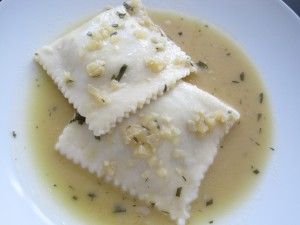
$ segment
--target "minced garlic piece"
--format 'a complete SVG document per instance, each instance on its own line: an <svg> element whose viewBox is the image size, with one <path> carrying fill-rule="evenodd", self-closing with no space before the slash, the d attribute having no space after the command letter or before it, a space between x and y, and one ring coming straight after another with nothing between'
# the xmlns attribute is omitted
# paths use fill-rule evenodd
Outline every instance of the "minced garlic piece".
<svg viewBox="0 0 300 225"><path fill-rule="evenodd" d="M105 62L102 60L97 60L93 62L88 64L86 67L88 75L92 77L97 77L103 75L105 71Z"/></svg>
<svg viewBox="0 0 300 225"><path fill-rule="evenodd" d="M94 51L100 49L102 47L102 43L98 40L94 40L92 39L90 40L89 40L85 47L86 50L90 51Z"/></svg>
<svg viewBox="0 0 300 225"><path fill-rule="evenodd" d="M159 43L155 44L155 48L157 51L161 51L165 50L165 44L161 42L162 43Z"/></svg>
<svg viewBox="0 0 300 225"><path fill-rule="evenodd" d="M163 60L156 58L151 58L146 60L146 64L147 68L148 68L154 73L158 73L165 69L166 65L166 64Z"/></svg>
<svg viewBox="0 0 300 225"><path fill-rule="evenodd" d="M107 174L107 175L112 176L115 174L115 165L113 164L116 164L110 161L104 161L103 164L104 169Z"/></svg>
<svg viewBox="0 0 300 225"><path fill-rule="evenodd" d="M153 44L155 44L159 43L159 40L155 37L153 37L150 39Z"/></svg>
<svg viewBox="0 0 300 225"><path fill-rule="evenodd" d="M64 71L64 80L66 84L69 84L74 82L74 81L71 76L70 72L66 71Z"/></svg>
<svg viewBox="0 0 300 225"><path fill-rule="evenodd" d="M110 37L110 42L113 44L118 44L116 43L120 42L121 39L120 36L116 35L114 35Z"/></svg>
<svg viewBox="0 0 300 225"><path fill-rule="evenodd" d="M182 65L186 64L188 60L187 59L187 58L178 57L176 58L175 59L173 62L174 65Z"/></svg>
<svg viewBox="0 0 300 225"><path fill-rule="evenodd" d="M101 105L105 105L110 103L110 99L109 99L101 94L99 89L96 88L89 84L88 87L88 91L90 95L94 97L97 102Z"/></svg>
<svg viewBox="0 0 300 225"><path fill-rule="evenodd" d="M116 28L111 26L112 25L104 24L101 27L101 29L96 31L92 33L92 38L95 40L99 41L103 41L111 36L112 33L116 32Z"/></svg>
<svg viewBox="0 0 300 225"><path fill-rule="evenodd" d="M161 167L162 168L158 168L156 171L156 172L159 177L163 177L162 178L167 176L167 170L166 169Z"/></svg>
<svg viewBox="0 0 300 225"><path fill-rule="evenodd" d="M196 113L193 117L193 119L188 121L188 126L190 131L199 133L203 135L205 134L215 126L217 122L220 123L224 123L227 121L228 117L221 112L217 111L208 115L206 115L202 112L200 112Z"/></svg>
<svg viewBox="0 0 300 225"><path fill-rule="evenodd" d="M121 83L114 79L112 80L111 81L111 89L114 90L114 91L119 89L126 85L126 83Z"/></svg>
<svg viewBox="0 0 300 225"><path fill-rule="evenodd" d="M145 39L147 35L147 33L145 31L141 30L137 30L133 32L134 36L138 39Z"/></svg>
<svg viewBox="0 0 300 225"><path fill-rule="evenodd" d="M146 17L143 18L138 21L138 22L140 25L146 27L150 27L154 25L154 24L151 20L150 18Z"/></svg>
<svg viewBox="0 0 300 225"><path fill-rule="evenodd" d="M163 162L158 160L157 155L157 148L162 140L177 140L178 135L180 134L180 130L171 124L171 118L154 113L146 115L141 114L139 117L139 123L127 126L123 131L123 139L126 145L132 145L133 151L133 156L142 158L146 160L150 168L155 168L160 172L156 172L161 175L159 176L164 176L165 171L162 169L163 165Z"/></svg>

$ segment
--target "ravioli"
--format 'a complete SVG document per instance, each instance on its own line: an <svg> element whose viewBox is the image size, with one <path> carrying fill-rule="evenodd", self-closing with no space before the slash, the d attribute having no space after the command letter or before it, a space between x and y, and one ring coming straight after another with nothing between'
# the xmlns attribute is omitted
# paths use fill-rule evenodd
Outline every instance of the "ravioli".
<svg viewBox="0 0 300 225"><path fill-rule="evenodd" d="M216 154L220 141L240 117L239 113L216 98L192 85L181 81L176 87L170 90L164 95L121 123L108 134L99 137L94 135L84 122L85 118L78 114L66 127L59 138L56 148L60 153L70 160L100 177L104 177L108 181L142 200L155 205L158 209L167 214L180 225L184 225L189 216L190 204L197 196L200 182Z"/></svg>
<svg viewBox="0 0 300 225"><path fill-rule="evenodd" d="M191 58L166 36L162 30L151 21L140 1L132 0L125 3L121 6L105 11L65 36L38 50L35 55L35 59L43 67L56 83L63 94L74 106L79 113L85 117L90 130L97 136L105 134L125 117L129 117L129 113L134 113L138 108L142 108L145 103L149 103L151 99L155 99L179 80L196 70Z"/></svg>

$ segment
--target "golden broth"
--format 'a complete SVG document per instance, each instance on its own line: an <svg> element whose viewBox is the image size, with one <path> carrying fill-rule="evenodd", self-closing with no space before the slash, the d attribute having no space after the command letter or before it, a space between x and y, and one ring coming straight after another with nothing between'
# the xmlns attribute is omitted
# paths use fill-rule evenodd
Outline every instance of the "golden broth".
<svg viewBox="0 0 300 225"><path fill-rule="evenodd" d="M201 225L217 219L224 212L243 200L247 193L254 188L263 172L270 151L271 123L271 115L264 88L257 72L246 56L234 43L212 27L186 17L171 13L150 11L150 13L154 21L162 26L165 32L192 57L195 62L202 62L200 72L185 79L227 102L238 110L241 115L240 123L227 135L222 144L214 163L210 168L201 184L199 197L192 205L192 210L189 224ZM40 73L36 75L36 79L31 96L32 101L29 108L30 134L32 141L32 150L37 170L42 182L49 192L49 198L55 198L60 204L64 204L71 213L85 224L132 225L153 224L168 225L175 224L166 215L150 207L150 214L146 215L136 212L144 204L108 184L103 183L100 179L67 160L54 150L54 146L64 127L72 117L74 111L49 77L40 68ZM122 213L113 213L116 205L127 210Z"/></svg>

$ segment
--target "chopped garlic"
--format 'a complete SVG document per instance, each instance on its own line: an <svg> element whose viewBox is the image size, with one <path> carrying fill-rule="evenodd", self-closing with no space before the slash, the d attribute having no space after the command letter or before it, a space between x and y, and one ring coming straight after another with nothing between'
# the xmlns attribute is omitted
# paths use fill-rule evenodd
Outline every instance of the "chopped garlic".
<svg viewBox="0 0 300 225"><path fill-rule="evenodd" d="M146 115L142 114L139 115L139 123L130 125L123 129L123 140L126 145L131 145L133 149L133 156L145 159L150 167L157 170L155 171L159 176L164 177L166 176L166 171L163 167L163 162L157 159L157 148L162 140L168 140L170 141L177 140L177 136L180 134L180 130L171 124L171 118L165 115L160 115L155 113L151 113Z"/></svg>
<svg viewBox="0 0 300 225"><path fill-rule="evenodd" d="M154 73L158 73L165 69L166 65L166 64L163 60L156 58L151 58L147 60L146 59L146 64L147 68L148 68Z"/></svg>
<svg viewBox="0 0 300 225"><path fill-rule="evenodd" d="M162 168L160 168L156 170L156 174L160 177L162 177L162 178L167 176L167 170L166 169L161 167Z"/></svg>
<svg viewBox="0 0 300 225"><path fill-rule="evenodd" d="M120 36L116 35L114 35L110 37L110 42L113 44L118 44L116 43L120 42L121 39Z"/></svg>
<svg viewBox="0 0 300 225"><path fill-rule="evenodd" d="M116 163L109 161L104 161L103 164L104 169L107 174L107 175L112 176L115 174L115 166L114 164Z"/></svg>
<svg viewBox="0 0 300 225"><path fill-rule="evenodd" d="M70 72L66 71L64 71L64 80L66 84L69 84L74 82L74 81L71 76Z"/></svg>
<svg viewBox="0 0 300 225"><path fill-rule="evenodd" d="M86 67L88 75L92 77L95 77L103 75L105 71L105 62L101 60L97 60L93 62L88 64Z"/></svg>
<svg viewBox="0 0 300 225"><path fill-rule="evenodd" d="M145 39L147 35L147 33L145 31L141 30L137 30L133 32L134 36L138 39Z"/></svg>
<svg viewBox="0 0 300 225"><path fill-rule="evenodd" d="M138 21L138 22L141 26L148 27L154 26L154 24L149 17L143 17L143 18Z"/></svg>
<svg viewBox="0 0 300 225"><path fill-rule="evenodd" d="M165 49L165 44L161 42L162 43L159 43L155 44L155 49L158 51L164 51Z"/></svg>
<svg viewBox="0 0 300 225"><path fill-rule="evenodd" d="M110 99L109 99L101 94L99 89L96 88L89 84L88 87L88 93L93 97L94 97L97 102L101 105L105 105L110 103Z"/></svg>
<svg viewBox="0 0 300 225"><path fill-rule="evenodd" d="M100 49L102 46L101 42L96 40L90 39L92 40L89 40L85 47L86 50L90 51L94 51Z"/></svg>
<svg viewBox="0 0 300 225"><path fill-rule="evenodd" d="M155 44L159 43L159 40L155 37L153 37L150 39L153 44Z"/></svg>
<svg viewBox="0 0 300 225"><path fill-rule="evenodd" d="M228 116L225 115L221 112L217 111L208 115L206 115L202 112L199 112L194 115L192 120L188 120L188 127L190 131L199 133L203 135L205 134L215 126L216 126L217 121L219 123L224 123L228 120Z"/></svg>

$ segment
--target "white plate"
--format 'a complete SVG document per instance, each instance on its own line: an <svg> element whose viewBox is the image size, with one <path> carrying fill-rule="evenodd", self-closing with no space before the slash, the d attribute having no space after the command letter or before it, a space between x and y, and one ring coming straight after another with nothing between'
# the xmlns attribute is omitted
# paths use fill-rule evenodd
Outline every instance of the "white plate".
<svg viewBox="0 0 300 225"><path fill-rule="evenodd" d="M300 196L298 192L299 188L300 156L300 124L299 120L300 110L300 78L299 74L300 52L300 19L283 3L276 0L188 0L153 0L144 2L151 7L176 10L183 13L194 16L215 25L227 33L242 46L253 61L263 76L263 80L270 94L276 130L275 145L276 150L262 181L253 195L238 208L234 209L227 215L219 219L218 224L231 225L299 224L300 218ZM25 1L5 0L0 3L0 74L1 78L0 87L0 147L1 151L0 164L0 214L1 224L23 225L60 224L78 224L65 214L63 208L47 197L34 181L34 177L26 152L30 146L26 137L26 119L25 111L28 100L28 90L32 81L35 68L32 57L37 48L58 36L67 27L83 19L95 14L104 6L110 4L115 5L121 1L97 0L84 1L80 0L65 1L57 0L29 0ZM16 130L18 136L15 140L11 136L11 130Z"/></svg>

